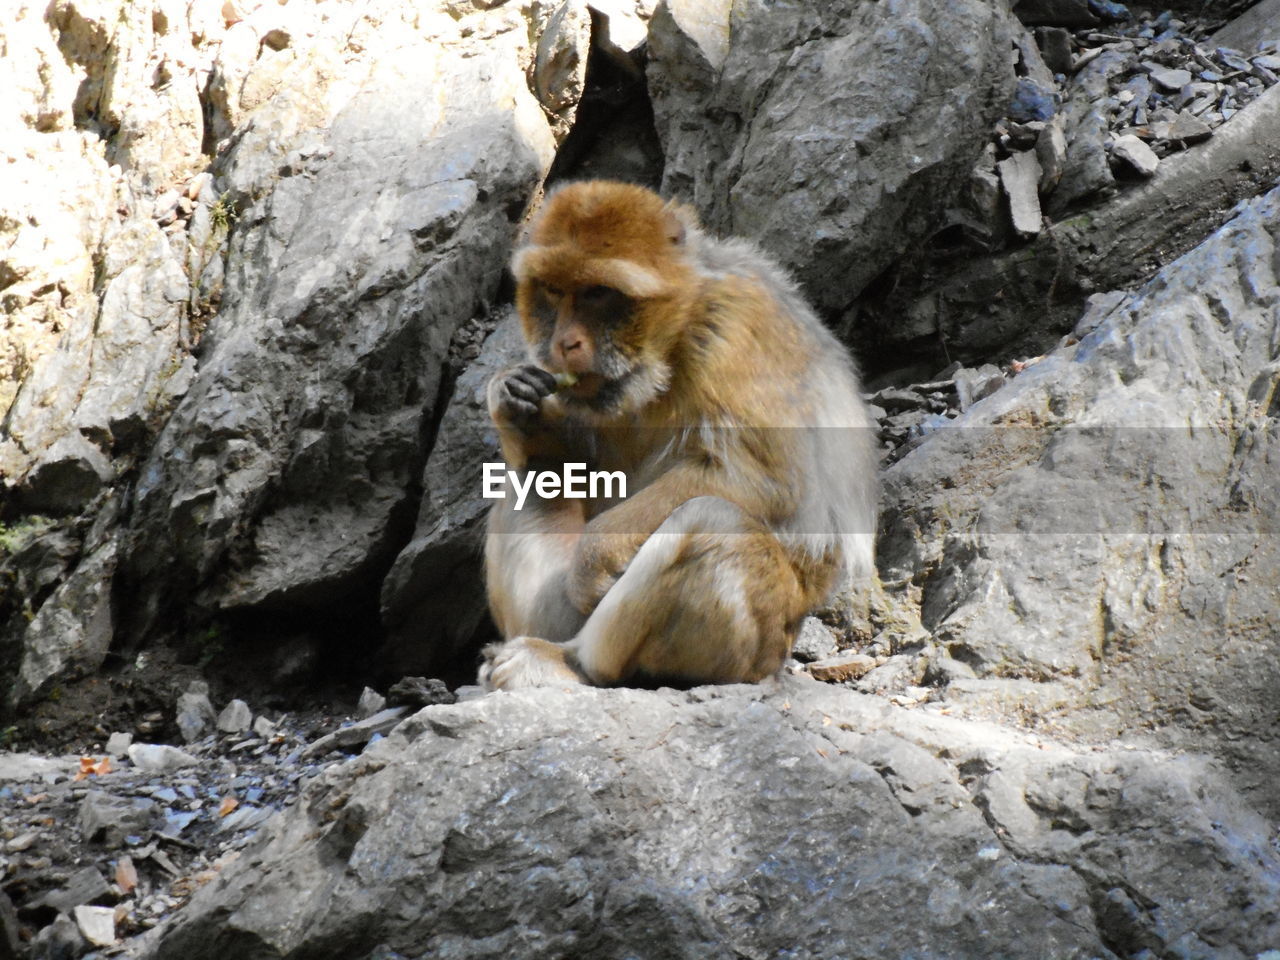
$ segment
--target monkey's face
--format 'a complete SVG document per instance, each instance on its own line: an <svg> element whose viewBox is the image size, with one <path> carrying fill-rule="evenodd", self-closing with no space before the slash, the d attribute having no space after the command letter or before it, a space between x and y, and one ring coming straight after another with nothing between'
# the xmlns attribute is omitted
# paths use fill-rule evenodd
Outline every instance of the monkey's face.
<svg viewBox="0 0 1280 960"><path fill-rule="evenodd" d="M652 401L665 387L668 370L661 357L648 355L643 327L645 304L610 286L595 284L580 287L533 281L526 292L529 307L524 328L539 363L552 372L571 373L577 380L559 394L569 408L607 418L633 411Z"/></svg>

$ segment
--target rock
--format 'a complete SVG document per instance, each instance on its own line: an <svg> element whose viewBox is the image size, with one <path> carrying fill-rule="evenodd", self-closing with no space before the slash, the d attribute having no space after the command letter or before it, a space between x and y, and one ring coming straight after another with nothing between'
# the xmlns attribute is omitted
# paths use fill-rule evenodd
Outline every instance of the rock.
<svg viewBox="0 0 1280 960"><path fill-rule="evenodd" d="M409 712L409 708L405 706L396 706L381 711L371 716L343 727L316 740L302 752L303 759L321 757L334 750L348 750L368 744L375 737L384 735L394 729Z"/></svg>
<svg viewBox="0 0 1280 960"><path fill-rule="evenodd" d="M1182 141L1189 144L1202 142L1212 136L1213 130L1198 117L1187 111L1180 111L1170 125L1167 134L1169 140Z"/></svg>
<svg viewBox="0 0 1280 960"><path fill-rule="evenodd" d="M1168 92L1177 92L1192 81L1190 72L1184 69L1171 69L1162 67L1156 64L1151 64L1149 72L1152 81L1160 88Z"/></svg>
<svg viewBox="0 0 1280 960"><path fill-rule="evenodd" d="M1105 956L1118 941L1100 906L1113 890L1140 891L1148 909L1135 911L1127 935L1203 955L1253 957L1280 936L1280 918L1268 908L1280 895L1270 824L1234 794L1211 764L1134 749L1081 750L990 724L958 720L794 676L763 685L655 691L579 689L522 691L425 709L363 755L326 771L300 802L272 822L254 855L231 864L142 946L141 957L209 958L272 952L324 960L366 955L388 942L405 956L651 955L655 942L671 957L844 956L856 940L859 955L882 960L927 952L944 938L954 956ZM928 911L833 909L833 904L927 902ZM856 836L856 857L844 848ZM981 909L981 922L962 919Z"/></svg>
<svg viewBox="0 0 1280 960"><path fill-rule="evenodd" d="M1041 27L1036 29L1035 36L1045 64L1053 73L1066 75L1072 73L1073 63L1070 32L1059 27Z"/></svg>
<svg viewBox="0 0 1280 960"><path fill-rule="evenodd" d="M1067 146L1060 116L1055 116L1046 126L1036 143L1036 156L1041 169L1041 177L1038 185L1040 194L1045 195L1053 191L1061 180L1066 162Z"/></svg>
<svg viewBox="0 0 1280 960"><path fill-rule="evenodd" d="M20 922L12 901L6 893L0 890L0 960L20 960L21 956L19 952L21 944L19 934Z"/></svg>
<svg viewBox="0 0 1280 960"><path fill-rule="evenodd" d="M978 369L962 368L953 374L955 382L959 408L962 412L967 410L976 402L992 394L1006 383L1003 372L993 364L985 364Z"/></svg>
<svg viewBox="0 0 1280 960"><path fill-rule="evenodd" d="M1033 237L1041 231L1042 219L1039 201L1039 184L1041 177L1041 169L1034 151L1025 151L1013 154L1008 158L998 162L997 167L1003 189L1009 201L1012 223L1017 234L1022 237Z"/></svg>
<svg viewBox="0 0 1280 960"><path fill-rule="evenodd" d="M30 781L42 779L51 783L59 779L67 779L78 767L76 757L58 758L45 757L29 754L0 752L0 783Z"/></svg>
<svg viewBox="0 0 1280 960"><path fill-rule="evenodd" d="M65 914L71 914L74 908L108 895L111 891L109 885L95 866L86 866L79 870L68 879L64 886L43 895L29 906L34 907L48 907Z"/></svg>
<svg viewBox="0 0 1280 960"><path fill-rule="evenodd" d="M1061 210L1073 202L1081 200L1113 186L1115 181L1110 169L1105 147L1107 127L1107 118L1098 108L1091 108L1077 124L1069 140L1061 178L1053 194L1051 210Z"/></svg>
<svg viewBox="0 0 1280 960"><path fill-rule="evenodd" d="M1210 37L1208 43L1215 47L1235 48L1239 50L1255 49L1260 40L1280 40L1280 0L1260 0L1224 26Z"/></svg>
<svg viewBox="0 0 1280 960"><path fill-rule="evenodd" d="M1019 77L1017 83L1013 99L1008 107L1008 115L1012 120L1022 123L1048 120L1056 113L1056 105L1052 87L1046 87L1027 77Z"/></svg>
<svg viewBox="0 0 1280 960"><path fill-rule="evenodd" d="M106 751L111 757L122 758L126 756L133 742L133 736L131 733L118 731L112 733L109 737L105 746Z"/></svg>
<svg viewBox="0 0 1280 960"><path fill-rule="evenodd" d="M89 945L84 939L74 921L69 916L59 915L52 923L41 929L31 942L28 955L31 960L75 960L86 953Z"/></svg>
<svg viewBox="0 0 1280 960"><path fill-rule="evenodd" d="M148 635L177 611L266 617L281 609L306 611L309 624L350 623L348 612L363 604L402 547L417 501L417 483L442 399L449 345L456 330L496 299L517 222L549 169L555 140L524 76L531 57L528 24L514 8L477 9L457 20L442 10L389 5L359 27L359 52L350 47L351 26L330 22L313 40L253 61L247 78L224 88L220 122L234 130L249 111L253 120L231 138L217 162L221 219L229 222L222 298L200 341L200 366L140 467L130 522L126 580L135 597L129 628ZM425 108L409 91L436 90Z"/></svg>
<svg viewBox="0 0 1280 960"><path fill-rule="evenodd" d="M1015 83L1007 60L1014 28L1001 5L967 0L957 3L915 0L895 8L844 1L796 9L763 5L740 7L721 0L709 4L663 3L651 20L647 74L657 131L666 156L663 192L692 202L712 231L752 238L793 272L821 311L843 312L869 281L920 238L938 228L932 211L946 207L966 183L990 125L1001 116ZM943 112L928 106L946 99L953 107Z"/></svg>
<svg viewBox="0 0 1280 960"><path fill-rule="evenodd" d="M251 709L244 701L237 699L232 699L218 716L216 722L217 729L223 733L234 734L240 734L249 730L251 726L253 717Z"/></svg>
<svg viewBox="0 0 1280 960"><path fill-rule="evenodd" d="M208 684L202 681L192 681L185 693L179 696L176 706L176 723L185 742L190 743L199 739L214 728L218 720L208 695Z"/></svg>
<svg viewBox="0 0 1280 960"><path fill-rule="evenodd" d="M110 907L78 906L74 908L73 915L80 932L89 943L95 946L105 947L114 945L117 941L115 934L115 909Z"/></svg>
<svg viewBox="0 0 1280 960"><path fill-rule="evenodd" d="M584 93L588 58L591 46L592 22L585 0L566 0L557 7L544 28L537 45L533 74L533 88L544 108L560 121L557 127L560 139L566 136L573 121L574 112Z"/></svg>
<svg viewBox="0 0 1280 960"><path fill-rule="evenodd" d="M835 655L838 649L836 636L831 629L815 617L804 617L791 651L792 656L803 663L809 663L826 659Z"/></svg>
<svg viewBox="0 0 1280 960"><path fill-rule="evenodd" d="M416 708L439 704L448 704L454 702L454 695L442 681L434 678L404 677L389 688L387 699L391 707L406 706Z"/></svg>
<svg viewBox="0 0 1280 960"><path fill-rule="evenodd" d="M386 698L369 687L365 687L360 696L357 707L357 715L362 719L366 719L384 709L387 703Z"/></svg>
<svg viewBox="0 0 1280 960"><path fill-rule="evenodd" d="M79 822L81 834L86 842L99 844L111 850L123 846L127 836L145 834L150 830L152 818L157 809L156 802L145 798L118 798L91 789L81 803Z"/></svg>
<svg viewBox="0 0 1280 960"><path fill-rule="evenodd" d="M131 763L141 771L153 773L167 773L197 764L199 760L190 754L176 747L165 744L134 744L128 748L128 755Z"/></svg>
<svg viewBox="0 0 1280 960"><path fill-rule="evenodd" d="M875 658L862 654L848 652L829 657L807 664L805 668L815 679L830 683L841 683L862 678L877 666Z"/></svg>
<svg viewBox="0 0 1280 960"><path fill-rule="evenodd" d="M919 586L921 620L936 642L973 667L979 681L948 699L988 716L1011 708L1002 683L1021 680L1023 710L1052 701L1053 728L1102 742L1139 723L1166 749L1208 751L1222 760L1238 788L1268 811L1277 809L1270 785L1280 773L1271 730L1256 711L1280 682L1275 636L1256 627L1255 612L1274 606L1279 541L1264 535L1280 506L1269 412L1274 410L1274 322L1280 291L1273 255L1280 237L1280 190L1244 204L1216 234L1082 326L1083 337L1052 352L955 422L956 429L934 433L888 470L879 563L885 582L909 576ZM956 463L965 463L972 479L954 483ZM978 464L999 465L997 480ZM1248 566L1244 580L1224 571Z"/></svg>
<svg viewBox="0 0 1280 960"><path fill-rule="evenodd" d="M1144 177L1154 176L1159 164L1159 158L1152 149L1136 136L1127 135L1118 138L1112 142L1112 154L1132 172Z"/></svg>
<svg viewBox="0 0 1280 960"><path fill-rule="evenodd" d="M277 725L264 716L260 715L253 721L252 730L256 736L264 738L270 738L276 733Z"/></svg>
<svg viewBox="0 0 1280 960"><path fill-rule="evenodd" d="M1023 23L1029 26L1043 25L1075 28L1094 25L1099 21L1091 12L1087 0L1017 0L1013 6L1014 13Z"/></svg>
<svg viewBox="0 0 1280 960"><path fill-rule="evenodd" d="M471 642L488 611L481 573L481 534L489 503L478 496L484 463L503 459L487 410L486 391L490 377L524 358L524 342L513 310L505 312L494 331L485 339L479 353L459 378L421 475L422 494L414 533L395 560L382 585L381 604L382 619L390 634L381 656L390 675L429 671Z"/></svg>

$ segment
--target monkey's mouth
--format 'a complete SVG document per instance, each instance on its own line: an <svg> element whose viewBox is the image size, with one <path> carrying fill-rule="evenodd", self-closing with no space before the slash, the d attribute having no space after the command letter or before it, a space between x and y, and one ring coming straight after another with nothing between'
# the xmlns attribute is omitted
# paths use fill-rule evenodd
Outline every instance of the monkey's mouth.
<svg viewBox="0 0 1280 960"><path fill-rule="evenodd" d="M575 383L560 392L560 396L569 403L584 406L597 413L606 413L616 410L621 404L629 382L633 375L633 371L627 371L618 377L610 378L594 372L581 375Z"/></svg>

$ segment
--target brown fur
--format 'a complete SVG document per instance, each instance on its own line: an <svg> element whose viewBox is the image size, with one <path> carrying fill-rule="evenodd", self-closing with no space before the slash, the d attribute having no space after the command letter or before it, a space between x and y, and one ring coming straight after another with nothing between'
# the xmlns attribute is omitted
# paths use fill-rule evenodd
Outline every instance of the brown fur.
<svg viewBox="0 0 1280 960"><path fill-rule="evenodd" d="M574 675L607 685L645 676L679 677L692 682L756 681L776 671L789 650L800 618L828 593L843 561L836 546L813 547L780 533L797 514L808 478L801 474L818 411L813 383L836 378L844 395L835 399L859 412L862 408L848 361L824 359L815 320L790 315L774 282L764 275L711 269L697 261L696 244L706 243L689 213L636 186L598 182L565 187L551 197L514 261L518 311L535 360L589 374L625 361L637 384L615 407L591 407L608 388L589 392L595 381L543 399L535 422L513 423L503 374L491 383L490 402L508 464L515 468L586 460L590 469L623 470L628 474L630 497L617 503L552 500L526 505L527 517L500 503L492 513L486 555L491 605L509 643L490 651L480 679L494 687L570 681ZM631 310L624 321L585 319L584 300L599 286L624 293ZM546 640L565 642L549 658Z"/></svg>

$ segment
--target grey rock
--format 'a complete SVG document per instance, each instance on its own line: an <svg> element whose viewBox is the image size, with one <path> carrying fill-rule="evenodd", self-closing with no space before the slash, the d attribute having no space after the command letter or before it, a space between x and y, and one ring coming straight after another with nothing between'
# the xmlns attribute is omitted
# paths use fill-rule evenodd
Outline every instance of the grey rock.
<svg viewBox="0 0 1280 960"><path fill-rule="evenodd" d="M387 698L391 706L407 706L415 708L432 705L454 703L454 695L443 681L435 678L405 677L395 683L389 688Z"/></svg>
<svg viewBox="0 0 1280 960"><path fill-rule="evenodd" d="M53 922L39 931L30 944L28 956L31 960L77 960L86 953L89 945L84 939L74 921L66 915L58 915Z"/></svg>
<svg viewBox="0 0 1280 960"><path fill-rule="evenodd" d="M1055 74L1069 74L1073 67L1073 57L1070 42L1070 32L1060 27L1041 27L1034 32L1045 64Z"/></svg>
<svg viewBox="0 0 1280 960"><path fill-rule="evenodd" d="M253 717L251 709L244 701L237 699L232 699L217 716L216 725L217 729L223 733L234 734L244 733L250 729Z"/></svg>
<svg viewBox="0 0 1280 960"><path fill-rule="evenodd" d="M792 649L792 656L803 663L807 663L824 659L835 655L837 651L837 638L831 629L815 617L806 617L802 622Z"/></svg>
<svg viewBox="0 0 1280 960"><path fill-rule="evenodd" d="M120 758L127 756L129 749L133 742L133 734L126 732L117 731L112 733L107 740L105 747L106 752L113 757Z"/></svg>
<svg viewBox="0 0 1280 960"><path fill-rule="evenodd" d="M113 796L92 789L83 799L80 806L79 823L81 834L86 842L98 843L108 849L123 847L127 836L145 834L150 830L153 817L157 810L155 801L145 798L126 798Z"/></svg>
<svg viewBox="0 0 1280 960"><path fill-rule="evenodd" d="M820 308L840 312L889 263L937 225L933 213L960 193L984 144L985 132L1004 110L1014 82L1008 56L1014 28L1001 3L914 1L892 8L849 1L797 7L743 6L723 0L708 4L662 3L651 21L647 73L657 129L666 156L663 191L692 202L713 231L750 237L792 270ZM952 108L942 112L931 106L944 99Z"/></svg>
<svg viewBox="0 0 1280 960"><path fill-rule="evenodd" d="M485 339L479 354L460 376L421 475L422 493L415 530L383 581L381 597L382 619L390 634L383 653L387 673L426 673L471 640L488 609L481 574L481 537L489 503L480 497L483 464L503 459L487 409L486 388L492 375L524 359L526 348L513 310L504 314L494 331Z"/></svg>
<svg viewBox="0 0 1280 960"><path fill-rule="evenodd" d="M5 892L0 891L0 960L20 960L21 956L20 952L21 944L19 933L20 929L20 922L15 908L12 901Z"/></svg>
<svg viewBox="0 0 1280 960"><path fill-rule="evenodd" d="M192 681L187 691L179 696L176 706L176 723L185 742L190 743L199 739L214 728L218 719L208 695L208 684L202 681Z"/></svg>
<svg viewBox="0 0 1280 960"><path fill-rule="evenodd" d="M966 411L976 402L994 393L1004 385L1006 381L1003 372L993 364L985 364L978 369L962 368L953 373L960 411Z"/></svg>
<svg viewBox="0 0 1280 960"><path fill-rule="evenodd" d="M74 908L73 915L80 932L92 946L112 946L118 941L115 935L115 908L82 905Z"/></svg>
<svg viewBox="0 0 1280 960"><path fill-rule="evenodd" d="M1182 141L1189 144L1202 142L1212 136L1213 132L1209 126L1193 114L1187 111L1181 111L1170 124L1167 133L1167 138L1171 140Z"/></svg>
<svg viewBox="0 0 1280 960"><path fill-rule="evenodd" d="M286 89L256 109L253 122L219 160L219 185L238 217L231 231L221 308L204 332L200 368L140 469L131 523L128 580L137 587L136 629L145 634L177 608L204 610L343 609L390 565L402 543L442 383L450 340L459 326L496 298L515 227L550 164L554 141L518 60L524 27L501 9L456 22L446 16L432 23L448 33L424 48L418 35L380 57L323 130L298 118L300 90ZM437 90L428 110L405 90ZM296 150L300 169L286 162Z"/></svg>
<svg viewBox="0 0 1280 960"><path fill-rule="evenodd" d="M48 690L56 678L84 676L96 671L103 663L114 635L115 613L112 598L112 578L118 563L119 535L115 534L88 552L40 607L28 625L22 638L21 660L16 679L7 694L15 704L27 703Z"/></svg>
<svg viewBox="0 0 1280 960"><path fill-rule="evenodd" d="M1017 0L1013 6L1015 15L1025 24L1029 26L1043 25L1075 28L1098 24L1097 18L1090 12L1087 0Z"/></svg>
<svg viewBox="0 0 1280 960"><path fill-rule="evenodd" d="M584 91L592 30L591 14L584 0L564 0L550 17L538 41L533 70L533 86L539 100L548 112L559 119L561 136L567 135L575 111Z"/></svg>
<svg viewBox="0 0 1280 960"><path fill-rule="evenodd" d="M75 757L54 758L22 753L0 753L0 782L18 782L40 780L53 781L67 778L79 768Z"/></svg>
<svg viewBox="0 0 1280 960"><path fill-rule="evenodd" d="M367 744L376 736L384 735L394 729L409 712L409 707L397 706L382 710L371 716L345 726L314 741L302 753L303 758L321 757L332 751L343 749L349 750Z"/></svg>
<svg viewBox="0 0 1280 960"><path fill-rule="evenodd" d="M1040 195L1046 195L1054 190L1062 177L1067 155L1067 145L1061 117L1056 115L1046 126L1036 143L1036 154L1041 170L1039 189Z"/></svg>
<svg viewBox="0 0 1280 960"><path fill-rule="evenodd" d="M1160 66L1156 64L1151 64L1149 71L1152 81L1160 88L1168 92L1177 92L1192 81L1190 72L1184 69L1173 69Z"/></svg>
<svg viewBox="0 0 1280 960"><path fill-rule="evenodd" d="M259 952L339 960L394 942L403 956L771 956L896 958L929 952L942 941L953 956L1107 956L1118 928L1102 905L1114 890L1142 893L1128 933L1206 955L1252 957L1279 934L1277 854L1269 844L1270 828L1204 761L1133 750L1083 751L988 724L962 721L794 677L759 686L656 691L580 689L499 694L420 712L358 758L326 770L301 802L274 819L254 856L232 864L143 945L142 958L183 956L193 960ZM858 903L929 903L928 911L837 909Z"/></svg>
<svg viewBox="0 0 1280 960"><path fill-rule="evenodd" d="M358 716L362 719L367 719L385 708L387 702L386 698L369 687L365 687L360 696L357 707Z"/></svg>
<svg viewBox="0 0 1280 960"><path fill-rule="evenodd" d="M1117 138L1112 144L1112 154L1132 172L1144 177L1153 176L1158 168L1160 160L1154 151L1136 136L1126 135Z"/></svg>
<svg viewBox="0 0 1280 960"><path fill-rule="evenodd" d="M1051 210L1055 211L1113 186L1115 182L1109 165L1105 147L1108 122L1105 113L1097 108L1091 108L1076 124L1069 138L1062 176L1054 192Z"/></svg>
<svg viewBox="0 0 1280 960"><path fill-rule="evenodd" d="M1041 231L1042 218L1039 200L1039 185L1042 173L1035 151L1022 151L998 162L997 166L1002 187L1009 201L1011 217L1015 232L1021 237L1033 237Z"/></svg>
<svg viewBox="0 0 1280 960"><path fill-rule="evenodd" d="M197 758L179 748L165 744L155 744L135 743L128 748L128 756L131 763L141 771L148 773L167 773L200 763Z"/></svg>
<svg viewBox="0 0 1280 960"><path fill-rule="evenodd" d="M31 907L48 907L69 915L75 907L92 901L110 893L110 886L97 867L87 866L73 874L62 887L44 894L32 903Z"/></svg>
<svg viewBox="0 0 1280 960"><path fill-rule="evenodd" d="M252 730L258 737L269 738L275 734L277 725L270 720L266 716L259 715L253 722Z"/></svg>
<svg viewBox="0 0 1280 960"><path fill-rule="evenodd" d="M889 468L879 563L886 581L909 576L921 589L919 613L934 639L992 683L987 696L972 690L965 703L977 710L1006 710L999 682L1014 678L1056 693L1055 724L1078 735L1105 739L1140 723L1167 747L1209 751L1222 759L1239 788L1270 811L1277 809L1270 785L1280 774L1273 729L1262 720L1280 684L1276 638L1253 619L1275 605L1280 499L1274 432L1276 307L1280 300L1274 253L1280 233L1280 190L1241 206L1215 236L1159 272L1130 296L1106 301L1081 328L1083 338L1058 349ZM976 472L955 484L957 462ZM974 466L998 463L998 479Z"/></svg>
<svg viewBox="0 0 1280 960"><path fill-rule="evenodd" d="M1224 26L1211 36L1208 42L1215 47L1235 48L1241 50L1252 50L1260 40L1268 39L1273 40L1280 39L1280 0L1260 0Z"/></svg>

